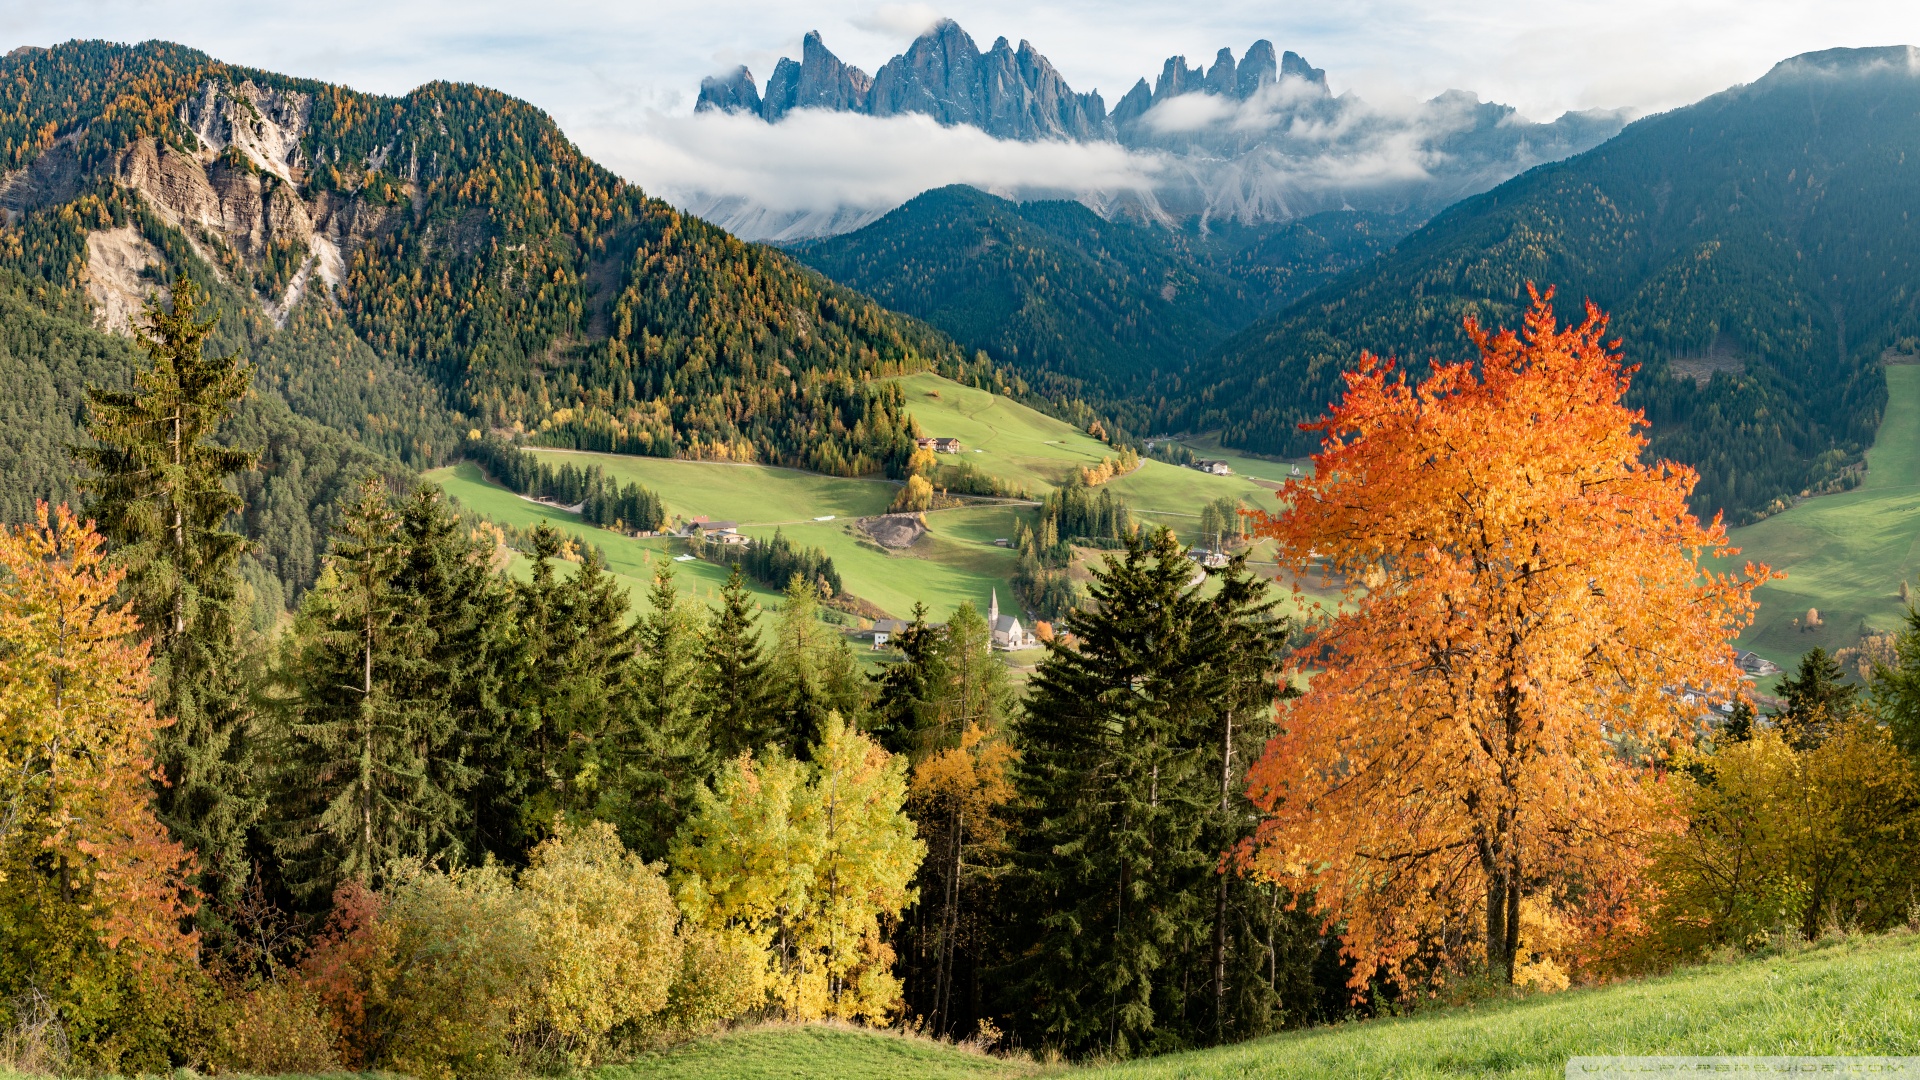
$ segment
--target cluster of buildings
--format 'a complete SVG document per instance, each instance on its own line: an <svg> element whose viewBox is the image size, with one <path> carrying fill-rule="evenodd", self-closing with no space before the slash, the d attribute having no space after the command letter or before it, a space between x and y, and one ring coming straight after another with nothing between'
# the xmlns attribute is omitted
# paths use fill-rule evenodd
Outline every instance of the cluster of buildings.
<svg viewBox="0 0 1920 1080"><path fill-rule="evenodd" d="M916 439L916 443L919 448L928 450L938 453L962 453L962 447L959 439L950 437L924 437Z"/></svg>
<svg viewBox="0 0 1920 1080"><path fill-rule="evenodd" d="M1042 641L1015 616L1001 613L998 605L997 590L990 590L990 600L987 616L991 647L1003 651L1013 651L1038 647ZM906 630L910 624L899 619L881 619L875 621L870 632L873 638L873 647L878 650Z"/></svg>

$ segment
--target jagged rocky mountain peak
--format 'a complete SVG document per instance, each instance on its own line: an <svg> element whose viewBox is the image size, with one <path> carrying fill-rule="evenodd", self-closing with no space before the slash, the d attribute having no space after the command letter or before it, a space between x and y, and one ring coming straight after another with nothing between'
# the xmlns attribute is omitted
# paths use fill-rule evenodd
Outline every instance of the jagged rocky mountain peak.
<svg viewBox="0 0 1920 1080"><path fill-rule="evenodd" d="M1152 88L1142 79L1109 116L1099 92L1078 93L1031 41L997 37L984 53L959 23L943 18L871 76L837 58L816 30L803 36L800 60L778 60L762 94L745 67L704 79L695 109L755 114L773 123L795 108L821 108L880 116L923 114L947 125L973 125L1001 139L1105 141L1123 137L1117 126L1136 119L1154 104L1185 93L1204 92L1245 100L1282 78L1297 77L1325 88L1325 74L1291 51L1277 58L1271 41L1256 41L1237 62L1231 48L1220 48L1211 66L1189 68L1184 56L1170 57Z"/></svg>
<svg viewBox="0 0 1920 1080"><path fill-rule="evenodd" d="M1619 112L1570 113L1551 123L1526 122L1505 106L1446 96L1408 108L1378 109L1352 94L1334 96L1325 71L1261 38L1240 53L1223 47L1207 62L1192 66L1185 55L1169 56L1155 78L1140 78L1110 109L1097 92L1078 92L1031 41L996 37L985 53L957 22L942 19L869 77L835 57L817 32L806 34L799 59L781 59L756 100L751 73L739 70L704 81L696 109L751 113L775 123L796 107L832 110L883 118L918 115L948 127L970 127L1002 140L1119 143L1145 179L1081 192L1070 185L1041 187L1032 197L1078 196L1103 213L1124 213L1161 221L1223 218L1251 223L1285 221L1332 209L1429 213L1536 165L1587 149L1617 132L1625 119ZM780 214L756 205L752 194L691 192L687 207L755 239L796 239L827 234L874 220L886 207Z"/></svg>
<svg viewBox="0 0 1920 1080"><path fill-rule="evenodd" d="M746 66L742 65L723 75L706 77L702 82L697 108L704 110L712 109L732 113L747 113L758 115L762 114L763 102L752 74Z"/></svg>

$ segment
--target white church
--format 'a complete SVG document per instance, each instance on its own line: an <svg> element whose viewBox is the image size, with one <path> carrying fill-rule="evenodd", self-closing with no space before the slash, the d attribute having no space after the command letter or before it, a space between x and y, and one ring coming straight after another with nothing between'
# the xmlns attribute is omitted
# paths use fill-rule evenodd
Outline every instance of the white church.
<svg viewBox="0 0 1920 1080"><path fill-rule="evenodd" d="M992 590L988 618L990 633L990 644L992 648L1010 651L1037 647L1040 643L1036 637L1024 628L1018 619L1010 615L1002 615L998 607L997 590Z"/></svg>

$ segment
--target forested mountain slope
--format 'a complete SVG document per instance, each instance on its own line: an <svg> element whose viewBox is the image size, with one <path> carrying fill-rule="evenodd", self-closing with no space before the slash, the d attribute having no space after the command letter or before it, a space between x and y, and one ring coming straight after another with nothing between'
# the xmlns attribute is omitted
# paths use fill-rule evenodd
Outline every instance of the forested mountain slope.
<svg viewBox="0 0 1920 1080"><path fill-rule="evenodd" d="M330 363L361 370L361 388L298 363L273 376L292 404L417 462L443 458L471 427L535 432L549 445L795 463L839 473L874 471L907 454L903 415L864 385L865 376L937 368L959 377L990 378L943 335L816 275L774 251L745 244L646 195L583 157L543 113L490 89L437 82L395 99L224 64L177 45L75 42L48 49L18 49L0 61L1 266L88 294L110 326L121 327L154 282L202 263L248 307L258 348L282 334L309 295L325 297L311 340ZM411 393L369 392L377 368Z"/></svg>
<svg viewBox="0 0 1920 1080"><path fill-rule="evenodd" d="M1281 225L1248 226L1223 221L1208 232L1106 220L1077 201L1012 202L964 185L928 191L853 233L794 246L792 254L842 284L861 290L896 310L921 318L1019 374L1050 397L1084 397L1146 431L1156 396L1177 393L1180 371L1255 318L1371 258L1411 226L1405 218L1376 213L1332 212Z"/></svg>
<svg viewBox="0 0 1920 1080"><path fill-rule="evenodd" d="M394 458L377 452L383 441L371 433L348 434L295 412L276 387L289 381L288 368L327 344L305 326L296 326L274 340L254 378L254 389L218 433L222 443L259 452L260 468L240 476L247 508L240 526L251 545L242 570L254 588L258 619L269 620L316 579L339 503L360 477L377 472L399 482L409 471ZM0 522L31 520L36 500L77 503L82 470L70 451L87 441L85 387L127 389L138 353L127 339L95 329L83 298L0 270ZM244 322L235 319L219 337L225 351L232 351ZM318 322L324 317L313 311L304 321Z"/></svg>
<svg viewBox="0 0 1920 1080"><path fill-rule="evenodd" d="M1295 426L1322 413L1363 349L1418 360L1470 356L1460 320L1472 314L1486 324L1516 325L1529 281L1559 287L1558 307L1570 319L1589 298L1611 313L1629 359L1642 365L1633 396L1652 420L1653 453L1694 464L1703 474L1695 506L1746 520L1778 508L1803 490L1845 485L1872 436L1886 397L1880 357L1889 349L1911 353L1920 316L1920 60L1912 48L1818 52L1782 62L1760 81L1639 122L1596 150L1533 171L1444 212L1371 267L1256 325L1187 370L1190 396L1171 405L1174 422L1195 429L1222 428L1228 445L1281 454L1304 453L1318 437Z"/></svg>

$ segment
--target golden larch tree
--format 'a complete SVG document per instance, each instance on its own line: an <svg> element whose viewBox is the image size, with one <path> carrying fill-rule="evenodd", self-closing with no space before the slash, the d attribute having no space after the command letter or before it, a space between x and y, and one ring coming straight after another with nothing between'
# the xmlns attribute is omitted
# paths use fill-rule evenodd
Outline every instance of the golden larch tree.
<svg viewBox="0 0 1920 1080"><path fill-rule="evenodd" d="M1535 293L1521 333L1489 333L1467 320L1479 362L1439 363L1415 386L1390 361L1367 355L1326 419L1312 476L1288 482L1277 515L1259 515L1258 532L1277 541L1281 563L1343 583L1343 601L1296 664L1311 676L1308 692L1284 706L1280 731L1249 775L1250 795L1268 815L1245 854L1251 868L1311 893L1330 926L1339 925L1357 993L1377 974L1404 985L1483 962L1494 977L1513 982L1517 957L1540 963L1541 942L1523 941L1523 907L1595 935L1628 915L1649 836L1677 827L1678 808L1660 780L1666 754L1712 707L1741 693L1730 640L1752 617L1752 588L1773 575L1764 566L1729 575L1702 570L1703 557L1734 555L1718 518L1704 527L1687 508L1697 474L1674 462L1643 463L1645 416L1621 403L1633 371L1603 337L1607 319L1590 303L1580 326L1557 327L1548 294Z"/></svg>

